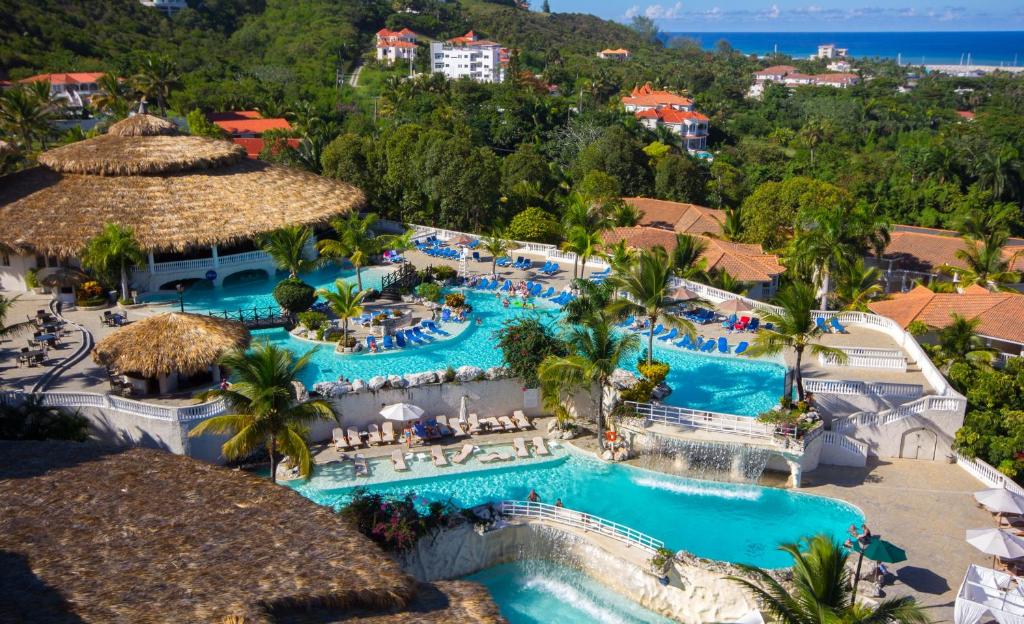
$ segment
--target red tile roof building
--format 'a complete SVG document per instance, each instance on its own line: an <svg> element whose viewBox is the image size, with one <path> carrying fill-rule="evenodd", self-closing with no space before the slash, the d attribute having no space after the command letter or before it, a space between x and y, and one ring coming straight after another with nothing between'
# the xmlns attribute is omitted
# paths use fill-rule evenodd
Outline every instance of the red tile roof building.
<svg viewBox="0 0 1024 624"><path fill-rule="evenodd" d="M485 83L498 83L504 81L510 58L510 51L496 42L480 38L475 32L470 31L463 35L444 42L435 41L430 44L431 67L432 73L441 73L451 80L466 78Z"/></svg>
<svg viewBox="0 0 1024 624"><path fill-rule="evenodd" d="M754 82L748 93L748 97L760 97L763 93L766 83L782 84L791 87L807 85L828 86L839 88L845 88L859 83L860 78L857 74L845 72L835 72L819 74L802 74L795 67L786 65L778 65L769 67L754 73Z"/></svg>
<svg viewBox="0 0 1024 624"><path fill-rule="evenodd" d="M101 72L73 72L69 73L56 73L35 75L18 81L22 83L28 83L49 81L51 88L51 97L62 101L69 108L81 108L89 104L91 96L99 92L97 81L105 74Z"/></svg>
<svg viewBox="0 0 1024 624"><path fill-rule="evenodd" d="M618 60L627 60L630 58L631 54L629 50L620 48L621 49L605 49L597 53L598 57L603 59Z"/></svg>
<svg viewBox="0 0 1024 624"><path fill-rule="evenodd" d="M709 118L693 110L693 100L674 93L653 89L649 82L641 87L634 88L629 96L622 97L621 102L626 110L633 113L641 123L652 130L659 126L664 126L681 137L683 147L691 152L701 151L707 149L707 138L709 130Z"/></svg>
<svg viewBox="0 0 1024 624"><path fill-rule="evenodd" d="M207 114L207 119L222 129L229 135L233 142L244 147L250 159L258 158L264 146L263 133L269 130L293 130L291 125L285 118L263 118L259 111L231 111ZM299 147L299 139L289 138L285 143L293 149Z"/></svg>
<svg viewBox="0 0 1024 624"><path fill-rule="evenodd" d="M957 257L957 252L965 248L968 241L955 231L902 225L895 225L890 235L890 241L883 254L883 268L890 270L903 270L933 273L941 266L946 265L958 268L966 268L965 263ZM1016 271L1024 271L1024 255L1015 258L1016 254L1024 251L1024 239L1012 238L1003 250L1003 258L1011 262L1010 269Z"/></svg>
<svg viewBox="0 0 1024 624"><path fill-rule="evenodd" d="M376 56L377 60L387 64L392 64L398 61L411 62L415 60L417 45L418 35L407 28L397 31L392 31L384 28L376 33Z"/></svg>
<svg viewBox="0 0 1024 624"><path fill-rule="evenodd" d="M627 197L622 200L637 209L642 215L638 225L659 228L679 233L699 235L704 234L719 235L722 231L722 225L725 219L725 211L713 209L693 204L639 197Z"/></svg>

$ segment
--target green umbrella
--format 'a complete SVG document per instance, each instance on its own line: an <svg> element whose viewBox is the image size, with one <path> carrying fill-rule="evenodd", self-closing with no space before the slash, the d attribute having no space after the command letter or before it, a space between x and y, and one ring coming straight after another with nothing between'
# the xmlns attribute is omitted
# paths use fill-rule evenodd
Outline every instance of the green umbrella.
<svg viewBox="0 0 1024 624"><path fill-rule="evenodd" d="M852 550L859 553L851 599L855 596L863 559L867 558L876 562L893 563L901 562L907 559L906 552L897 546L876 536L871 536L869 544L865 547L861 547L859 540L853 543Z"/></svg>

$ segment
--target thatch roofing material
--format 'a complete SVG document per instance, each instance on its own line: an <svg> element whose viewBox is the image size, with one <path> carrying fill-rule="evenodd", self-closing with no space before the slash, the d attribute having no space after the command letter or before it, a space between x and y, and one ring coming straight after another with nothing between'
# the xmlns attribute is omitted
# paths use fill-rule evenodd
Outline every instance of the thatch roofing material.
<svg viewBox="0 0 1024 624"><path fill-rule="evenodd" d="M27 591L59 593L73 617L47 620L15 612L13 621L158 622L271 622L270 611L322 606L344 609L397 609L406 605L416 590L415 582L371 542L339 518L335 512L256 476L149 449L109 452L87 444L55 442L0 442L0 495L5 511L0 516L0 549L26 562L29 570L0 569L0 586L17 610L16 597Z"/></svg>
<svg viewBox="0 0 1024 624"><path fill-rule="evenodd" d="M173 122L153 115L145 114L135 114L111 125L106 134L120 136L141 136L174 135L178 133L178 128Z"/></svg>
<svg viewBox="0 0 1024 624"><path fill-rule="evenodd" d="M160 174L218 168L236 163L247 156L244 148L228 141L195 136L121 136L108 134L84 141L73 143L47 151L38 156L39 162L54 171L67 174L82 174L102 176L135 176Z"/></svg>
<svg viewBox="0 0 1024 624"><path fill-rule="evenodd" d="M239 322L197 314L169 312L140 320L118 329L98 342L93 351L93 359L98 363L109 366L121 373L133 373L148 377L156 377L176 371L185 375L192 375L206 370L224 353L233 349L247 347L252 339L249 331Z"/></svg>

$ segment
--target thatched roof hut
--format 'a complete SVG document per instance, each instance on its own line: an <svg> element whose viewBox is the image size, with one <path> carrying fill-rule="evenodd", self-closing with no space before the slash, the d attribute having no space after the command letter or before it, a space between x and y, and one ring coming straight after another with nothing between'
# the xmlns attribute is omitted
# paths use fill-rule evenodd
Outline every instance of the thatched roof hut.
<svg viewBox="0 0 1024 624"><path fill-rule="evenodd" d="M503 621L483 588L463 581L419 587L396 563L331 510L257 476L150 449L113 451L86 444L59 442L0 442L0 497L6 510L0 517L0 588L4 588L0 611L15 621L50 622L206 622L242 624L269 622L463 622L498 623ZM306 608L317 612L317 620L304 614Z"/></svg>
<svg viewBox="0 0 1024 624"><path fill-rule="evenodd" d="M251 339L250 333L242 323L200 314L169 312L142 319L120 328L105 337L96 344L92 353L94 360L119 372L153 378L169 375L174 372L189 376L208 370L223 353L234 349L247 347Z"/></svg>
<svg viewBox="0 0 1024 624"><path fill-rule="evenodd" d="M245 149L231 142L195 136L178 136L172 123L142 113L114 124L106 135L52 149L38 156L41 165L0 178L0 244L51 255L75 256L107 222L132 227L143 249L150 251L181 251L190 247L227 244L292 224L319 224L362 205L364 194L353 186L296 169L246 159Z"/></svg>

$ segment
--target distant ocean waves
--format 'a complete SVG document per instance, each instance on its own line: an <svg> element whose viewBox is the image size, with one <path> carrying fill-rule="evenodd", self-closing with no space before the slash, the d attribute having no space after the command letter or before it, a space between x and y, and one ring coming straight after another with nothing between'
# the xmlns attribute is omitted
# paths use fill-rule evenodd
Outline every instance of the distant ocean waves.
<svg viewBox="0 0 1024 624"><path fill-rule="evenodd" d="M895 59L899 57L904 63L923 64L948 64L967 63L969 53L971 63L977 65L1024 65L1024 31L996 31L991 32L845 32L841 33L753 32L739 32L661 33L662 39L667 42L676 37L695 39L706 49L713 49L720 40L728 41L734 48L748 54L766 55L776 51L796 57L806 57L816 52L818 45L828 43L847 48L852 57L878 57Z"/></svg>

